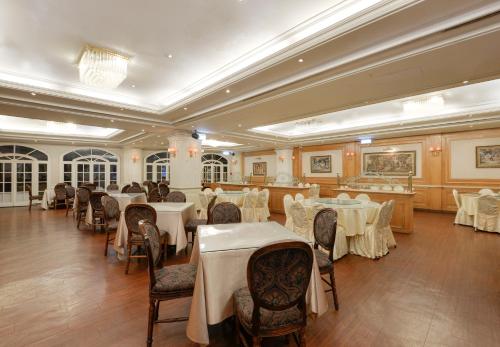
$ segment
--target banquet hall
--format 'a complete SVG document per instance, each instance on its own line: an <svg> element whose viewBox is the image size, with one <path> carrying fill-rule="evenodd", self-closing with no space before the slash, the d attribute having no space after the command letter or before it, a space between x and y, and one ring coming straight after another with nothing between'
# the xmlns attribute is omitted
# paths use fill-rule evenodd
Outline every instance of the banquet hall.
<svg viewBox="0 0 500 347"><path fill-rule="evenodd" d="M56 1L8 0L0 2L0 344L4 346L441 346L500 346L500 0L221 0L145 1L119 0Z"/></svg>

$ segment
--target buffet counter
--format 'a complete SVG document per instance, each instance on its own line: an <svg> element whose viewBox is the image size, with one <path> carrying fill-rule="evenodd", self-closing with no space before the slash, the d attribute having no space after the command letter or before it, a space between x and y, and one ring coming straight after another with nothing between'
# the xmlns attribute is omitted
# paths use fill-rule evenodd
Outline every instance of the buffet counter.
<svg viewBox="0 0 500 347"><path fill-rule="evenodd" d="M213 183L212 182L211 187L213 190L218 187L219 187L226 191L240 191L244 189L242 188L247 188L251 189L259 186L255 184L234 183Z"/></svg>
<svg viewBox="0 0 500 347"><path fill-rule="evenodd" d="M337 189L332 189L334 198L341 193L347 193L351 198L355 198L359 194L363 193L368 195L372 201L381 203L385 201L394 200L395 202L395 206L391 222L392 231L404 233L412 233L414 229L414 215L413 217L414 200L415 192L403 192L389 191L365 189L335 188Z"/></svg>

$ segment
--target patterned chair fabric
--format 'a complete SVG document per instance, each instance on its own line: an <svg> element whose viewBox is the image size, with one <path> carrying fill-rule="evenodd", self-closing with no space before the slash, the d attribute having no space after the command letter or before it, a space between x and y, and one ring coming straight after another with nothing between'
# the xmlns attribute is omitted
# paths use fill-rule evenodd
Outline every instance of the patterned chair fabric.
<svg viewBox="0 0 500 347"><path fill-rule="evenodd" d="M57 201L66 199L66 187L64 183L59 183L57 184L56 185L54 189L55 193L55 195L54 200L58 200Z"/></svg>
<svg viewBox="0 0 500 347"><path fill-rule="evenodd" d="M247 278L248 288L239 289L234 295L234 303L238 321L250 333L254 336L273 334L273 336L282 334L284 329L288 335L294 329L301 331L306 325L306 306L305 299L311 276L313 261L313 253L311 248L308 244L294 241L270 245L262 248L253 253L248 262L247 271Z"/></svg>
<svg viewBox="0 0 500 347"><path fill-rule="evenodd" d="M90 199L91 192L88 188L84 187L80 187L77 191L78 200L79 208L81 211L82 209L86 210Z"/></svg>
<svg viewBox="0 0 500 347"><path fill-rule="evenodd" d="M168 195L170 191L168 185L164 184L159 184L158 187L159 192L162 199L165 200Z"/></svg>
<svg viewBox="0 0 500 347"><path fill-rule="evenodd" d="M127 226L129 239L136 238L141 235L139 231L139 221L144 220L148 221L156 225L157 216L156 211L153 207L145 204L129 204L125 210L125 221Z"/></svg>
<svg viewBox="0 0 500 347"><path fill-rule="evenodd" d="M138 182L134 182L134 180L131 184L132 186L136 186L140 187L140 184Z"/></svg>
<svg viewBox="0 0 500 347"><path fill-rule="evenodd" d="M127 193L129 188L132 187L128 184L126 185L121 189L121 193Z"/></svg>
<svg viewBox="0 0 500 347"><path fill-rule="evenodd" d="M103 192L92 192L90 196L90 202L92 209L95 215L96 212L103 211L103 206L101 200L102 197L108 195L107 193Z"/></svg>
<svg viewBox="0 0 500 347"><path fill-rule="evenodd" d="M103 208L105 220L108 222L115 220L117 221L119 219L120 215L119 205L118 201L114 198L107 195L103 195L101 198L101 203Z"/></svg>
<svg viewBox="0 0 500 347"><path fill-rule="evenodd" d="M210 212L209 221L208 219L208 224L224 224L237 223L241 223L241 212L238 206L233 203L229 202L223 202L214 206Z"/></svg>
<svg viewBox="0 0 500 347"><path fill-rule="evenodd" d="M139 193L143 192L141 187L138 185L134 185L130 186L127 190L127 193Z"/></svg>
<svg viewBox="0 0 500 347"><path fill-rule="evenodd" d="M119 189L119 188L118 184L109 184L106 188L107 191L118 191Z"/></svg>
<svg viewBox="0 0 500 347"><path fill-rule="evenodd" d="M94 183L89 182L85 182L80 185L88 188L88 189L92 191L96 190L96 184Z"/></svg>
<svg viewBox="0 0 500 347"><path fill-rule="evenodd" d="M314 219L314 227L313 231L314 233L315 243L321 247L329 252L330 258L333 262L333 250L335 243L338 216L336 211L330 208L326 208L319 211L316 215Z"/></svg>
<svg viewBox="0 0 500 347"><path fill-rule="evenodd" d="M179 191L169 192L165 200L167 202L177 202L181 203L186 202L186 198L185 194Z"/></svg>
<svg viewBox="0 0 500 347"><path fill-rule="evenodd" d="M75 197L76 192L74 187L67 185L66 187L65 185L66 194L66 198L71 199Z"/></svg>
<svg viewBox="0 0 500 347"><path fill-rule="evenodd" d="M162 199L159 192L158 188L154 188L151 190L149 190L148 198L148 202L161 202L162 200Z"/></svg>

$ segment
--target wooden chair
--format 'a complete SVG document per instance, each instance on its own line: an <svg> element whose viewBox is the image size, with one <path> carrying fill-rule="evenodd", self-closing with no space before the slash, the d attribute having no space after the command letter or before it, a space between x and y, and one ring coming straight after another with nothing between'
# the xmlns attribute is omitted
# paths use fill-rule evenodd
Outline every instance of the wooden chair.
<svg viewBox="0 0 500 347"><path fill-rule="evenodd" d="M94 232L96 231L96 227L99 226L102 228L106 227L104 211L101 199L104 195L105 196L109 194L102 192L93 191L90 196L90 203L92 210L92 227Z"/></svg>
<svg viewBox="0 0 500 347"><path fill-rule="evenodd" d="M184 203L186 202L186 198L185 194L179 191L169 192L165 200L167 202L177 202Z"/></svg>
<svg viewBox="0 0 500 347"><path fill-rule="evenodd" d="M252 254L247 264L247 279L248 287L242 288L236 291L233 296L234 308L236 315L236 329L238 338L244 345L248 347L244 332L252 336L253 346L261 346L262 338L289 335L293 334L300 346L305 346L305 330L307 322L306 296L311 276L313 261L313 253L311 248L307 243L294 241L274 244L261 248ZM298 337L294 334L298 333Z"/></svg>
<svg viewBox="0 0 500 347"><path fill-rule="evenodd" d="M148 198L148 202L161 202L162 200L162 199L159 192L158 188L153 188L153 189L149 191Z"/></svg>
<svg viewBox="0 0 500 347"><path fill-rule="evenodd" d="M132 256L132 247L135 246L139 247L143 246L143 239L138 226L139 221L146 220L154 224L156 224L157 217L156 210L151 206L144 204L129 204L126 208L124 213L125 215L125 220L128 231L127 244L127 259L125 271L125 274L128 274L131 258L146 258L146 255L137 254ZM163 249L165 255L166 253L167 235L166 231L160 231L160 235L163 240Z"/></svg>
<svg viewBox="0 0 500 347"><path fill-rule="evenodd" d="M70 207L74 212L74 207L75 195L76 193L75 188L69 185L68 185L65 187L66 191L66 198L65 202L66 206L66 216L68 216L68 214Z"/></svg>
<svg viewBox="0 0 500 347"><path fill-rule="evenodd" d="M118 184L117 184L111 183L113 184L109 184L106 188L107 191L116 191L120 190Z"/></svg>
<svg viewBox="0 0 500 347"><path fill-rule="evenodd" d="M160 195L162 199L162 201L166 201L166 199L168 195L170 192L168 185L161 183L158 186L158 188Z"/></svg>
<svg viewBox="0 0 500 347"><path fill-rule="evenodd" d="M126 185L121 189L121 193L127 193L129 188L132 186L128 184Z"/></svg>
<svg viewBox="0 0 500 347"><path fill-rule="evenodd" d="M339 308L334 271L334 265L333 254L335 243L338 216L336 211L330 208L326 208L319 211L314 218L314 237L315 241L314 246L316 259L319 269L321 275L329 275L330 279L330 283L322 277L322 280L329 285L330 289L326 290L326 292L332 291L333 296L334 308L338 311ZM329 253L328 255L318 248L319 246Z"/></svg>
<svg viewBox="0 0 500 347"><path fill-rule="evenodd" d="M158 319L160 302L170 300L192 296L196 277L196 266L191 264L186 264L174 265L163 267L161 259L161 237L157 226L149 221L142 220L138 222L140 232L143 236L145 249L148 262L149 282L149 308L148 321L147 344L148 347L152 346L153 327L155 323L167 323L183 321L187 321L189 317L181 317L165 319Z"/></svg>
<svg viewBox="0 0 500 347"><path fill-rule="evenodd" d="M208 219L210 219L212 209L215 204L217 197L215 194L214 196L212 196L207 209L207 219L192 219L188 220L184 227L185 228L186 238L188 240L188 244L189 244L193 245L194 241L196 235L197 227L201 225L207 225L208 223ZM185 252L187 256L188 253L188 248L186 245ZM192 234L191 241L189 241L189 233L191 233Z"/></svg>
<svg viewBox="0 0 500 347"><path fill-rule="evenodd" d="M28 192L29 196L29 211L31 211L32 206L32 202L35 200L41 201L43 198L43 194L33 195L32 193L32 189L30 184L26 184L25 187L25 188Z"/></svg>
<svg viewBox="0 0 500 347"><path fill-rule="evenodd" d="M66 187L65 183L58 183L54 188L55 195L53 201L54 210L55 209L57 209L57 206L64 205L66 208Z"/></svg>
<svg viewBox="0 0 500 347"><path fill-rule="evenodd" d="M96 190L96 186L97 187L95 183L89 182L85 182L80 185L87 188L91 191L92 191Z"/></svg>
<svg viewBox="0 0 500 347"><path fill-rule="evenodd" d="M208 224L222 224L241 223L241 212L239 208L236 204L229 202L223 202L215 205L212 209L208 220Z"/></svg>
<svg viewBox="0 0 500 347"><path fill-rule="evenodd" d="M131 185L133 186L129 186L126 192L129 193L141 193L143 192L142 188L138 185Z"/></svg>
<svg viewBox="0 0 500 347"><path fill-rule="evenodd" d="M116 233L120 216L119 204L116 199L107 195L103 195L101 198L101 203L103 208L106 236L105 248L104 255L107 256L108 250L108 245L113 243L111 242L115 240L114 234Z"/></svg>
<svg viewBox="0 0 500 347"><path fill-rule="evenodd" d="M76 207L77 219L77 228L79 228L80 222L85 219L85 218L87 211L91 193L90 189L86 187L81 186L77 191L78 203Z"/></svg>

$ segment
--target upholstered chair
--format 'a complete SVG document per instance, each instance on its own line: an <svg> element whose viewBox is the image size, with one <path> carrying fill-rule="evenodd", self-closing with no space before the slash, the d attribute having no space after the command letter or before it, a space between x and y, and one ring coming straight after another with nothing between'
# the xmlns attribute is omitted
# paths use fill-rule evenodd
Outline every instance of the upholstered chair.
<svg viewBox="0 0 500 347"><path fill-rule="evenodd" d="M215 189L215 194L220 194L224 192L222 188L218 187L216 188Z"/></svg>
<svg viewBox="0 0 500 347"><path fill-rule="evenodd" d="M90 196L90 204L92 209L91 214L92 212L92 228L95 233L97 226L104 228L106 224L105 223L103 205L102 207L101 197L107 195L107 193L98 191L93 191ZM88 210L87 213L91 213Z"/></svg>
<svg viewBox="0 0 500 347"><path fill-rule="evenodd" d="M256 212L256 208L258 196L258 192L251 191L245 195L243 203L241 210L242 217L242 221L246 223L256 222L257 221Z"/></svg>
<svg viewBox="0 0 500 347"><path fill-rule="evenodd" d="M290 213L292 217L293 225L293 232L300 236L301 236L310 241L313 241L313 223L316 213L322 209L322 205L317 204L309 207L310 210L308 214L305 207L301 201L294 201L290 206Z"/></svg>
<svg viewBox="0 0 500 347"><path fill-rule="evenodd" d="M285 226L288 230L293 231L293 219L291 215L291 211L290 209L291 205L294 201L294 199L291 194L286 194L283 199L283 202L286 219Z"/></svg>
<svg viewBox="0 0 500 347"><path fill-rule="evenodd" d="M77 189L77 194L76 192L77 198L76 210L77 216L77 228L79 228L80 223L82 220L85 221L85 218L88 208L91 192L87 187L81 186L81 187Z"/></svg>
<svg viewBox="0 0 500 347"><path fill-rule="evenodd" d="M203 192L206 194L212 194L214 193L212 189L209 187L205 187L207 188L203 189Z"/></svg>
<svg viewBox="0 0 500 347"><path fill-rule="evenodd" d="M245 187L241 190L245 193L246 193L250 192L250 188L249 187Z"/></svg>
<svg viewBox="0 0 500 347"><path fill-rule="evenodd" d="M113 184L110 184L106 187L106 191L118 191L120 190L118 184L112 183Z"/></svg>
<svg viewBox="0 0 500 347"><path fill-rule="evenodd" d="M265 188L261 190L264 192L265 192L266 197L266 201L264 209L265 211L266 218L269 218L271 216L269 208L269 201L270 193L269 189Z"/></svg>
<svg viewBox="0 0 500 347"><path fill-rule="evenodd" d="M212 209L215 204L217 197L214 193L211 195L207 195L206 198L210 200L207 206L207 210L206 214L207 218L202 218L192 219L188 220L184 227L186 235L186 239L188 240L188 244L193 244L195 239L196 233L198 226L208 224L209 217ZM188 248L186 245L185 253L188 254ZM193 234L191 235L191 241L189 241L189 233Z"/></svg>
<svg viewBox="0 0 500 347"><path fill-rule="evenodd" d="M264 222L267 221L268 215L267 217L266 211L267 201L267 197L266 192L262 191L261 191L257 193L257 198L255 210L255 217L256 221L260 222Z"/></svg>
<svg viewBox="0 0 500 347"><path fill-rule="evenodd" d="M25 188L28 192L29 196L29 211L31 211L32 206L32 202L35 200L41 201L43 198L43 194L33 195L32 190L32 188L30 184L26 184Z"/></svg>
<svg viewBox="0 0 500 347"><path fill-rule="evenodd" d="M129 204L125 209L124 213L125 217L125 222L128 230L127 241L127 258L125 270L125 274L128 274L131 258L146 258L146 255L137 254L133 255L132 250L133 246L139 247L143 245L143 237L139 230L139 221L146 220L156 225L157 216L156 211L152 206L145 204ZM163 246L164 254L166 254L165 249L166 249L167 235L166 231L159 231Z"/></svg>
<svg viewBox="0 0 500 347"><path fill-rule="evenodd" d="M168 185L163 183L160 183L158 186L158 188L162 201L165 201L170 191Z"/></svg>
<svg viewBox="0 0 500 347"><path fill-rule="evenodd" d="M207 216L208 202L209 204L208 197L204 192L200 191L199 193L198 191L198 196L200 203L201 208L200 209L199 215L199 219L205 219L205 221L208 217Z"/></svg>
<svg viewBox="0 0 500 347"><path fill-rule="evenodd" d="M364 201L371 201L371 199L368 194L362 193L360 194L358 194L355 198L355 200Z"/></svg>
<svg viewBox="0 0 500 347"><path fill-rule="evenodd" d="M307 323L307 317L306 296L311 276L313 261L313 252L309 244L294 241L274 244L261 248L252 254L247 264L247 280L248 286L237 290L233 295L234 309L236 317L236 329L238 338L246 343L242 329L248 334L252 336L253 346L261 346L262 337L284 336L298 333L300 346L306 346L305 331Z"/></svg>
<svg viewBox="0 0 500 347"><path fill-rule="evenodd" d="M333 300L335 309L338 310L339 308L334 271L334 258L333 256L336 238L337 226L337 212L330 208L326 208L319 211L316 215L314 221L314 246L316 259L321 275L329 275L330 279L330 283L322 277L322 279L330 288L327 292L331 291L333 295Z"/></svg>
<svg viewBox="0 0 500 347"><path fill-rule="evenodd" d="M127 193L129 188L132 186L128 184L124 186L123 186L121 190L121 193Z"/></svg>
<svg viewBox="0 0 500 347"><path fill-rule="evenodd" d="M142 193L143 191L143 189L138 185L131 185L127 190L126 192L129 193Z"/></svg>
<svg viewBox="0 0 500 347"><path fill-rule="evenodd" d="M57 206L64 205L65 208L66 206L66 187L65 183L59 183L55 185L54 189L55 195L54 194L53 204L55 210Z"/></svg>
<svg viewBox="0 0 500 347"><path fill-rule="evenodd" d="M485 188L480 190L479 189L479 193L482 197L484 195L491 196L495 195L494 191L490 189Z"/></svg>
<svg viewBox="0 0 500 347"><path fill-rule="evenodd" d="M183 192L177 191L173 191L175 192L170 192L167 196L165 200L167 202L172 202L185 203L186 201L186 196Z"/></svg>
<svg viewBox="0 0 500 347"><path fill-rule="evenodd" d="M183 317L163 319L158 319L159 314L160 302L175 299L192 296L196 277L196 266L191 264L185 264L165 266L162 265L161 248L161 235L156 225L150 221L146 220L142 220L138 222L139 229L142 236L148 262L149 282L149 307L148 320L147 343L148 347L152 346L154 324L159 323L166 323L184 321L188 320L188 317Z"/></svg>
<svg viewBox="0 0 500 347"><path fill-rule="evenodd" d="M458 224L462 225L473 226L474 224L474 216L468 215L467 211L463 208L462 203L461 197L459 193L456 189L453 189L452 193L457 207L457 212L455 217L454 224Z"/></svg>
<svg viewBox="0 0 500 347"><path fill-rule="evenodd" d="M120 216L119 204L116 199L107 195L103 195L101 198L101 202L103 209L106 235L105 248L104 255L107 256L108 250L108 246L113 243L114 239L114 234L116 233Z"/></svg>
<svg viewBox="0 0 500 347"><path fill-rule="evenodd" d="M309 197L312 198L319 198L320 196L320 186L317 184L312 184L309 189Z"/></svg>
<svg viewBox="0 0 500 347"><path fill-rule="evenodd" d="M392 229L390 224L391 220L389 218L389 223L385 226L383 230L384 232L384 237L387 243L387 247L390 248L394 247L394 249L397 245ZM390 213L391 219L394 212L395 205L395 201L391 199L388 203L390 207Z"/></svg>
<svg viewBox="0 0 500 347"><path fill-rule="evenodd" d="M340 200L347 200L351 199L349 195L350 194L345 193L341 193L339 194L338 194L336 198Z"/></svg>
<svg viewBox="0 0 500 347"><path fill-rule="evenodd" d="M500 220L498 211L499 207L499 201L495 197L488 195L483 195L478 198L478 206L477 213L474 219L474 228L477 232L477 230L490 232L495 232L500 233Z"/></svg>
<svg viewBox="0 0 500 347"><path fill-rule="evenodd" d="M66 215L67 217L70 208L73 209L74 209L74 204L76 192L75 188L69 185L66 185L65 187L66 193L66 197L65 201L66 207Z"/></svg>
<svg viewBox="0 0 500 347"><path fill-rule="evenodd" d="M295 196L295 201L302 201L302 203L305 199L304 195L300 193L297 193Z"/></svg>
<svg viewBox="0 0 500 347"><path fill-rule="evenodd" d="M158 188L154 188L151 190L149 190L148 196L147 198L148 202L161 202L162 200L162 199L159 192Z"/></svg>
<svg viewBox="0 0 500 347"><path fill-rule="evenodd" d="M237 223L241 223L242 219L241 212L239 208L236 204L229 202L221 202L223 203L216 204L211 210L208 221L208 224L224 224Z"/></svg>

